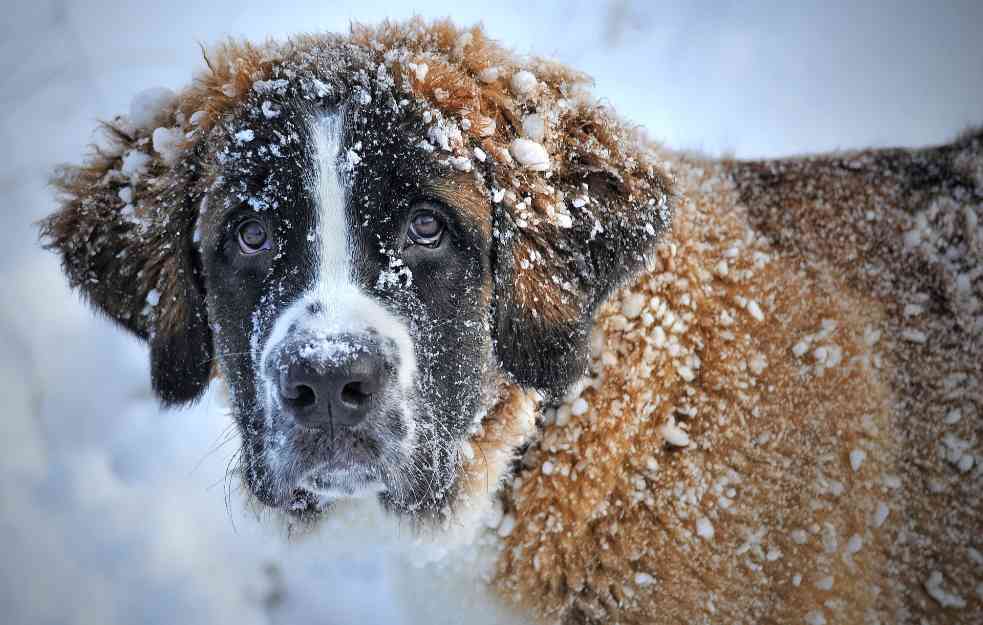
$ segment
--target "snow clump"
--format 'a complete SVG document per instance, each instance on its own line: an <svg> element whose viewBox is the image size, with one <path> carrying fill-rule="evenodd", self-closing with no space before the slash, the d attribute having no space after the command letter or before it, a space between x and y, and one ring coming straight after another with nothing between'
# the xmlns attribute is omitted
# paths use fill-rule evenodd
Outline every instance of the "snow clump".
<svg viewBox="0 0 983 625"><path fill-rule="evenodd" d="M134 96L130 103L129 120L136 129L150 129L174 103L177 95L171 90L164 87L153 87L140 92Z"/></svg>
<svg viewBox="0 0 983 625"><path fill-rule="evenodd" d="M182 131L178 128L172 128L158 127L153 131L152 138L153 149L160 154L163 161L169 165L173 165L178 159L182 151L182 141L184 137Z"/></svg>
<svg viewBox="0 0 983 625"><path fill-rule="evenodd" d="M545 148L539 143L527 139L519 138L514 140L510 146L510 152L517 162L526 169L532 171L547 171L550 167L550 163L549 156Z"/></svg>
<svg viewBox="0 0 983 625"><path fill-rule="evenodd" d="M526 70L521 70L512 75L511 81L511 87L513 92L518 95L529 95L536 87L538 82L534 74Z"/></svg>

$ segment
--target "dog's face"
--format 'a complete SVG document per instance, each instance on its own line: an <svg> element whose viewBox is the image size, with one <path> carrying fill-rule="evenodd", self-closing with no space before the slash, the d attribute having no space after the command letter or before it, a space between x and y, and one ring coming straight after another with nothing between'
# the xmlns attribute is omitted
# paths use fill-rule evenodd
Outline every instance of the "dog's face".
<svg viewBox="0 0 983 625"><path fill-rule="evenodd" d="M621 124L599 105L567 94L579 76L546 64L541 83L525 70L513 69L520 80L476 76L475 64L444 46L445 33L435 26L429 69L408 62L413 53L380 40L303 39L280 51L231 47L193 91L154 122L177 128L133 128L123 120L109 125L118 148L62 173L55 181L66 194L61 210L42 224L47 244L61 252L68 276L98 308L149 343L153 388L167 405L198 399L216 371L228 388L242 441L241 474L256 499L279 509L314 517L339 498L378 497L388 509L415 518L442 518L455 507L464 460L496 404L517 386L555 397L585 371L592 317L609 293L639 270L670 219L670 183ZM467 40L476 63L506 57L474 29ZM165 141L178 129L189 142L177 156ZM485 440L484 445L508 445L504 457L523 441ZM208 108L211 122L197 126L198 107ZM498 474L482 482L494 489Z"/></svg>
<svg viewBox="0 0 983 625"><path fill-rule="evenodd" d="M278 103L276 117L261 122L240 118L225 125L227 134L199 223L207 314L212 323L217 359L231 393L244 442L243 463L247 485L266 504L298 510L323 507L335 498L378 494L391 508L402 511L439 508L451 492L458 450L483 407L479 399L491 369L491 202L469 174L461 174L428 146L421 116L410 106L394 109L344 101L312 104L287 101Z"/></svg>

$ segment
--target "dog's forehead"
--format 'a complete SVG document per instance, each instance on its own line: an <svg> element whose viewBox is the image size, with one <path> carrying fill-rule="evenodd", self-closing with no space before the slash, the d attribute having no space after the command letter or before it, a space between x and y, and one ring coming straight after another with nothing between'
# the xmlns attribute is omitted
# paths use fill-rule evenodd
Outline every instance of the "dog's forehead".
<svg viewBox="0 0 983 625"><path fill-rule="evenodd" d="M348 196L345 201L364 218L367 211L405 207L415 199L426 197L438 200L452 209L463 222L487 239L491 234L491 202L479 172L459 170L447 154L434 150L427 132L425 115L411 106L392 106L350 99L316 104L304 100L280 102L274 106L267 100L244 107L241 113L227 121L222 130L224 138L215 154L216 174L213 187L225 191L225 209L246 206L254 210L288 211L311 206L312 184L317 175L326 141L337 141L334 165L345 178ZM325 120L338 120L326 126Z"/></svg>

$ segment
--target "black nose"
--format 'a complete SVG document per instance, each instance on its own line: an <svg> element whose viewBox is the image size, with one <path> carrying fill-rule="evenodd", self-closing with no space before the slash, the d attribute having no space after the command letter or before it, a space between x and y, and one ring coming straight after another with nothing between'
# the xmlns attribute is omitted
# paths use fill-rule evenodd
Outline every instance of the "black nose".
<svg viewBox="0 0 983 625"><path fill-rule="evenodd" d="M278 387L282 408L301 424L311 428L350 427L356 425L365 419L382 387L386 371L386 361L380 349L370 343L359 341L337 341L333 340L317 342L306 341L292 349L286 349L277 368L279 374Z"/></svg>

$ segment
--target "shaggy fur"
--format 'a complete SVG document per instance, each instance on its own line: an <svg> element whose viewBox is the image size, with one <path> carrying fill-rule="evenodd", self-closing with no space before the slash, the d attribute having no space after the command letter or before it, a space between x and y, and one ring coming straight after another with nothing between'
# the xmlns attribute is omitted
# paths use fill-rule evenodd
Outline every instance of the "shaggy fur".
<svg viewBox="0 0 983 625"><path fill-rule="evenodd" d="M517 57L473 29L412 21L257 46L230 41L207 54L208 69L156 122L182 130L184 157L170 164L153 147L149 129L129 128L121 118L109 124L115 146L55 178L66 197L61 209L42 225L47 244L61 252L71 282L118 323L150 341L155 389L166 403L197 398L207 381L212 348L193 242L197 203L209 181L205 158L223 121L235 118L260 81L322 81L331 89L354 94L380 75L425 107L454 166L470 173L486 199L462 201L494 231L495 274L489 295L498 369L486 416L460 456L458 510L481 510L492 493L505 511L495 585L505 597L548 623L805 622L980 622L983 618L982 544L983 324L983 135L976 132L942 148L869 152L763 162L712 161L653 147L583 92L585 76L547 61ZM548 153L548 167L516 161L516 138L530 138ZM150 158L139 178L121 174L126 155L136 150ZM675 205L674 227L657 244ZM132 189L134 204L119 199L123 187Z"/></svg>
<svg viewBox="0 0 983 625"><path fill-rule="evenodd" d="M977 622L981 617L981 467L983 236L979 223L983 193L983 135L971 134L951 146L917 151L897 150L767 162L712 162L667 153L681 198L674 225L650 271L610 299L597 318L591 373L586 389L558 409L506 495L517 521L499 565L500 581L514 598L578 622L691 622L860 623Z"/></svg>

